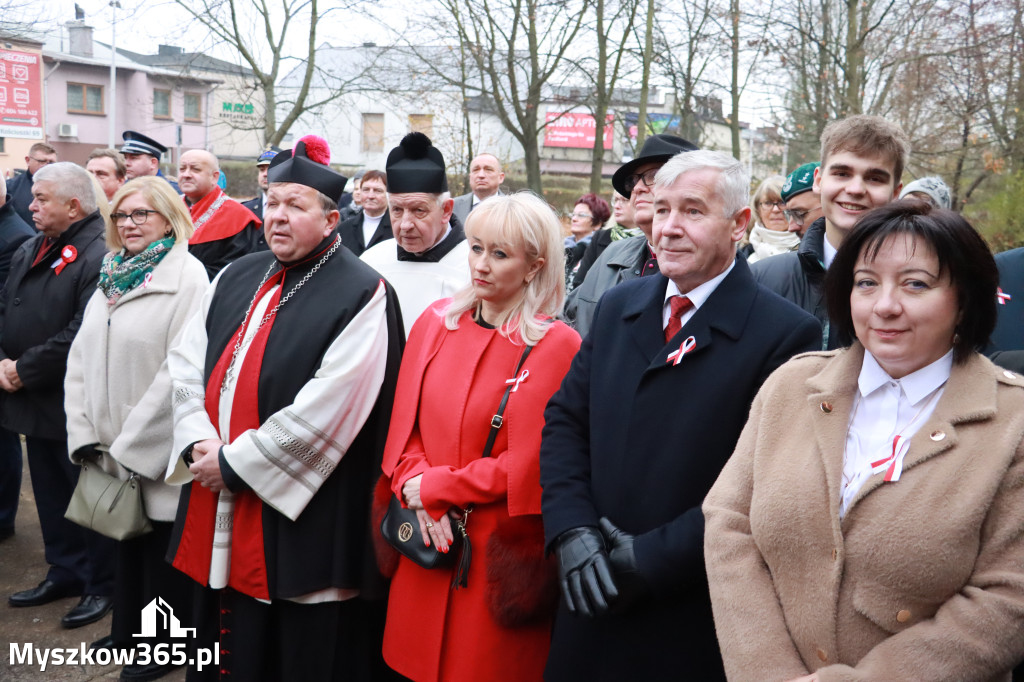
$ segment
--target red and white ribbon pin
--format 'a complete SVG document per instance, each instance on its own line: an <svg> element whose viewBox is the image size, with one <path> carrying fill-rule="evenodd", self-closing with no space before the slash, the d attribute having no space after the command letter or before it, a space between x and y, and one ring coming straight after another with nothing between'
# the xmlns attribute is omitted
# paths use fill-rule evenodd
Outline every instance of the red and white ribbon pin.
<svg viewBox="0 0 1024 682"><path fill-rule="evenodd" d="M529 369L523 369L519 376L506 380L506 385L513 385L511 392L515 392L518 390L519 384L526 380L529 375Z"/></svg>
<svg viewBox="0 0 1024 682"><path fill-rule="evenodd" d="M871 463L872 473L875 474L885 470L885 475L884 480L887 482L894 482L898 481L902 473L903 461L905 456L909 450L910 441L901 435L897 435L893 440L891 455L883 459Z"/></svg>
<svg viewBox="0 0 1024 682"><path fill-rule="evenodd" d="M696 341L694 336L689 336L684 340L679 349L669 354L667 358L666 362L671 362L674 366L680 364L681 361L684 355L695 349L696 345Z"/></svg>
<svg viewBox="0 0 1024 682"><path fill-rule="evenodd" d="M56 261L52 267L55 271L55 275L59 275L68 264L76 260L78 253L76 248L72 245L66 245L61 252L61 257L59 261Z"/></svg>
<svg viewBox="0 0 1024 682"><path fill-rule="evenodd" d="M997 288L997 300L1000 305L1006 305L1006 303L1012 299L1011 295L1003 292L1002 288Z"/></svg>

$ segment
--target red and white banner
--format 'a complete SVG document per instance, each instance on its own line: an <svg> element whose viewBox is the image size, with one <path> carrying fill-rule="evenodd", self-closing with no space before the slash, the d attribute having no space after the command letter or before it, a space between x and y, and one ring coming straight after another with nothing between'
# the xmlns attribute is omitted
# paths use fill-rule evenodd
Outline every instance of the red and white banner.
<svg viewBox="0 0 1024 682"><path fill-rule="evenodd" d="M10 137L43 140L41 71L41 54L10 50L0 50L0 137Z"/></svg>
<svg viewBox="0 0 1024 682"><path fill-rule="evenodd" d="M549 147L580 148L593 148L596 135L596 126L595 119L592 115L583 113L565 113L548 111L546 115L544 146ZM605 149L611 149L613 142L613 127L614 115L608 114L604 128L603 143Z"/></svg>

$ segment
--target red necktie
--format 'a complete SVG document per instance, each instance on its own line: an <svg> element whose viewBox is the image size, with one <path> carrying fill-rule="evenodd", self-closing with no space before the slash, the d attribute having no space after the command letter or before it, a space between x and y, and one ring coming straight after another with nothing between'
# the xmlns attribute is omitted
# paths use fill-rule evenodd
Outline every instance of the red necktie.
<svg viewBox="0 0 1024 682"><path fill-rule="evenodd" d="M665 331L665 340L667 344L681 329L681 316L693 307L692 302L685 296L676 295L669 298L670 308L670 316Z"/></svg>
<svg viewBox="0 0 1024 682"><path fill-rule="evenodd" d="M33 267L41 262L45 257L53 245L56 241L56 238L45 237L41 243L40 248L32 264Z"/></svg>

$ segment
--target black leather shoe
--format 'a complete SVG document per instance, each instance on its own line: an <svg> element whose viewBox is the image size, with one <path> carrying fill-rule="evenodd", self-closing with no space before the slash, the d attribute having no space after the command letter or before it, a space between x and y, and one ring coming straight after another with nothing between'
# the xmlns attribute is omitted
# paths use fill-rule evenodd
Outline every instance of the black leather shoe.
<svg viewBox="0 0 1024 682"><path fill-rule="evenodd" d="M81 589L70 585L55 583L47 578L41 582L37 587L15 593L9 596L8 602L11 607L24 607L44 605L66 597L81 595Z"/></svg>
<svg viewBox="0 0 1024 682"><path fill-rule="evenodd" d="M87 595L82 597L78 605L69 611L61 620L62 627L69 629L80 627L101 620L111 609L113 604L112 598L95 595Z"/></svg>
<svg viewBox="0 0 1024 682"><path fill-rule="evenodd" d="M112 635L108 635L90 644L90 650L101 650L103 649L110 650L114 649L114 641Z"/></svg>
<svg viewBox="0 0 1024 682"><path fill-rule="evenodd" d="M15 532L14 527L2 527L0 530L0 543L14 536Z"/></svg>
<svg viewBox="0 0 1024 682"><path fill-rule="evenodd" d="M124 682L142 682L159 679L175 670L178 666L167 664L162 665L154 663L147 665L128 665L123 668L119 679Z"/></svg>

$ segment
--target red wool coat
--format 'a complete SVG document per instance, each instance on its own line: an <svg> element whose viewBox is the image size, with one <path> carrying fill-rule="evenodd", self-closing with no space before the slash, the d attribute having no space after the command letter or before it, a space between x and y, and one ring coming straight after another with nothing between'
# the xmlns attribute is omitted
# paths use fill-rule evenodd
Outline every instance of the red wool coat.
<svg viewBox="0 0 1024 682"><path fill-rule="evenodd" d="M407 480L422 473L421 498L428 512L436 518L453 506L475 505L467 524L474 552L466 589L450 590L451 570L425 570L402 558L392 581L383 651L386 662L399 673L418 682L457 681L524 682L541 679L550 641L550 621L510 630L494 621L487 604L487 541L501 522L512 516L540 515L539 452L544 407L559 385L580 345L580 337L562 322L554 322L523 366L530 374L510 396L504 422L488 459L481 456L493 416L524 348L494 331L477 326L467 313L461 318L458 330L448 331L442 315L449 302L443 299L427 310L413 327L403 359L383 466L397 495ZM542 547L541 528L537 523L538 547Z"/></svg>

